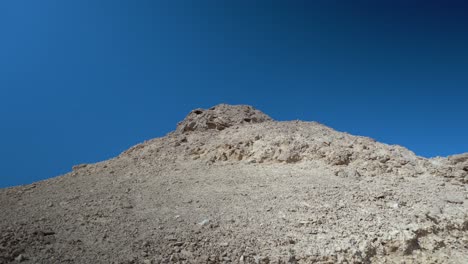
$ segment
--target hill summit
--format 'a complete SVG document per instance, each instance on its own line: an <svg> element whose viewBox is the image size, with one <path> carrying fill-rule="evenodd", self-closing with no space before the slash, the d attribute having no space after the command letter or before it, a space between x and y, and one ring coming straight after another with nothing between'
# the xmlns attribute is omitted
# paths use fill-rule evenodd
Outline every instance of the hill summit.
<svg viewBox="0 0 468 264"><path fill-rule="evenodd" d="M194 109L168 135L138 144L112 159L98 163L76 165L69 174L33 184L0 190L0 263L183 263L465 263L468 256L468 154L428 159L416 155L404 147L380 143L370 138L350 135L315 122L291 121L277 121L253 107L221 104L208 109Z"/></svg>
<svg viewBox="0 0 468 264"><path fill-rule="evenodd" d="M183 121L178 124L177 131L184 133L192 131L205 131L209 129L223 130L224 129L236 125L261 123L267 121L272 121L272 119L261 111L257 110L250 106L242 105L234 106L225 104L221 104L208 109L194 109Z"/></svg>

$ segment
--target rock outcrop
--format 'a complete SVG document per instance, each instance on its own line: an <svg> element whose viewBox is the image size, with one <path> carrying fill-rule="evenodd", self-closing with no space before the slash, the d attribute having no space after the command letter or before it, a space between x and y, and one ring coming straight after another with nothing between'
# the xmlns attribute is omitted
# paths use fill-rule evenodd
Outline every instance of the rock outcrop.
<svg viewBox="0 0 468 264"><path fill-rule="evenodd" d="M232 106L224 104L220 104L209 109L197 109L192 111L183 121L179 123L176 131L178 132L185 133L193 131L204 131L212 129L217 130L223 130L226 128L236 125L251 124L260 123L273 120L270 117L258 110L246 105Z"/></svg>

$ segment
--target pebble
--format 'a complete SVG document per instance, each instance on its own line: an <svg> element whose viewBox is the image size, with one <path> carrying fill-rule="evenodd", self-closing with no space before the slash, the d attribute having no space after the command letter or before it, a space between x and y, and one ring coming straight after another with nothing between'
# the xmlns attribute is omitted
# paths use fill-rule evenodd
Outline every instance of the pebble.
<svg viewBox="0 0 468 264"><path fill-rule="evenodd" d="M134 207L130 204L123 204L122 207L124 209L131 209Z"/></svg>
<svg viewBox="0 0 468 264"><path fill-rule="evenodd" d="M21 254L19 255L14 259L18 262L22 262L26 260L26 258Z"/></svg>
<svg viewBox="0 0 468 264"><path fill-rule="evenodd" d="M193 253L187 250L183 250L185 249L181 250L180 254L189 259L192 259L193 257Z"/></svg>
<svg viewBox="0 0 468 264"><path fill-rule="evenodd" d="M185 243L183 242L175 242L173 245L173 246L178 247L183 245Z"/></svg>
<svg viewBox="0 0 468 264"><path fill-rule="evenodd" d="M198 224L202 226L205 226L210 223L210 220L209 219L205 219L200 222Z"/></svg>
<svg viewBox="0 0 468 264"><path fill-rule="evenodd" d="M169 241L177 241L177 238L175 236L169 235L171 236L166 236L165 239Z"/></svg>
<svg viewBox="0 0 468 264"><path fill-rule="evenodd" d="M463 204L464 201L461 199L454 197L449 197L445 199L446 202L456 204Z"/></svg>
<svg viewBox="0 0 468 264"><path fill-rule="evenodd" d="M174 262L178 261L178 259L177 254L172 254L169 259L170 262Z"/></svg>
<svg viewBox="0 0 468 264"><path fill-rule="evenodd" d="M254 257L255 261L255 263L262 264L270 263L270 261L268 257L257 256L259 257Z"/></svg>
<svg viewBox="0 0 468 264"><path fill-rule="evenodd" d="M288 263L295 263L293 264L297 263L296 257L294 255L290 255L288 261Z"/></svg>

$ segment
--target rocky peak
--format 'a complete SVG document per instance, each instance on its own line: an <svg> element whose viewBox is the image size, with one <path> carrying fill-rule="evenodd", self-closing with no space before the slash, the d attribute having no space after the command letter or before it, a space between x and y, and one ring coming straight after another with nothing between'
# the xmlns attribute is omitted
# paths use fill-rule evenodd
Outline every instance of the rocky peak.
<svg viewBox="0 0 468 264"><path fill-rule="evenodd" d="M257 123L261 123L267 121L272 121L272 118L251 106L245 105L236 105L220 104L208 109L196 109L190 112L185 119L178 124L176 131L180 133L187 133L193 131L205 131L213 129L216 130L221 130L236 125L240 125Z"/></svg>

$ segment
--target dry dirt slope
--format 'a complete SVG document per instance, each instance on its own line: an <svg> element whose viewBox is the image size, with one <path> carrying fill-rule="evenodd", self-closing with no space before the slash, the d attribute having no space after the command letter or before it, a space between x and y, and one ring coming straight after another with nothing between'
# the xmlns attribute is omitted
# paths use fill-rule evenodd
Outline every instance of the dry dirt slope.
<svg viewBox="0 0 468 264"><path fill-rule="evenodd" d="M468 154L445 158L425 159L402 147L382 144L369 138L352 136L313 122L278 122L249 106L219 105L207 110L199 109L192 111L169 135L137 145L113 159L99 163L76 166L66 175L30 185L0 190L0 263L20 262L27 263L468 263Z"/></svg>

